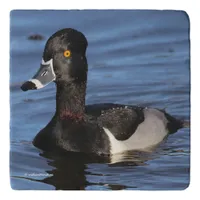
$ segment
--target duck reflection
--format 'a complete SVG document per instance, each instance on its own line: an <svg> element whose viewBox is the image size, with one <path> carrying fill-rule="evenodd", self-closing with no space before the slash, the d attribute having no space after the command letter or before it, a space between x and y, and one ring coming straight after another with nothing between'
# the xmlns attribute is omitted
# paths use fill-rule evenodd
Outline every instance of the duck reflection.
<svg viewBox="0 0 200 200"><path fill-rule="evenodd" d="M105 176L98 171L94 173L88 170L88 165L92 163L92 164L96 163L107 164L109 168L123 166L127 165L136 166L146 165L146 161L153 158L151 152L143 152L129 151L122 154L118 154L110 157L103 157L91 155L87 155L79 153L70 152L59 154L55 154L44 152L39 155L46 158L49 166L53 167L53 170L45 171L50 175L41 180L37 180L39 181L54 186L56 190L83 190L87 187L91 185L92 186L98 185L99 186L103 186L108 189L115 190L125 189L126 186L116 183L112 184L102 183L92 183L87 180L87 175L92 175Z"/></svg>
<svg viewBox="0 0 200 200"><path fill-rule="evenodd" d="M55 187L56 190L84 190L86 186L90 185L89 184L89 183L86 179L86 174L85 169L87 168L87 164L93 162L91 163L96 163L109 162L109 158L107 157L96 157L79 153L76 153L70 152L57 156L59 155L52 154L45 152L44 152L39 155L49 159L48 164L53 167L53 169L49 171L45 171L50 175L41 181L45 183L49 184Z"/></svg>

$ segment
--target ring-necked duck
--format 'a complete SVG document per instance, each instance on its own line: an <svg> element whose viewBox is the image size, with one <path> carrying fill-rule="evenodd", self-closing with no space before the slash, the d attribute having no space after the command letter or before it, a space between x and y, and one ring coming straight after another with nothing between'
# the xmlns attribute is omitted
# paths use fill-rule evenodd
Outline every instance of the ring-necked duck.
<svg viewBox="0 0 200 200"><path fill-rule="evenodd" d="M140 149L144 149L157 144L163 140L168 134L176 132L179 129L189 125L186 122L176 119L168 114L163 110L133 106L128 106L116 104L102 104L85 106L85 101L87 77L88 66L86 57L87 39L81 32L70 28L66 28L57 32L50 37L46 43L40 68L34 77L22 85L21 89L25 91L33 89L39 89L51 82L54 81L57 87L56 100L56 110L55 114L47 126L40 131L33 140L33 144L40 149L47 151L55 151L60 150L89 153L102 154L114 154L129 150Z"/></svg>

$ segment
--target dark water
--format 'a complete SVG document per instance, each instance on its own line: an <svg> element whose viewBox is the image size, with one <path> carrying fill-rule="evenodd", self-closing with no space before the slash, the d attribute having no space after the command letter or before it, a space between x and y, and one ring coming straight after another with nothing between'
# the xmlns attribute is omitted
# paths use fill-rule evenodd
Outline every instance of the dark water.
<svg viewBox="0 0 200 200"><path fill-rule="evenodd" d="M22 92L19 84L33 76L40 64L44 45L49 36L61 28L70 27L80 30L85 34L89 42L87 53L89 66L88 83L86 100L88 104L107 102L165 108L171 114L184 119L189 119L189 31L189 23L187 15L183 12L177 11L45 11L12 11L11 16L11 65L10 70L11 112L10 163L11 183L12 189L84 189L88 190L143 189L153 190L162 189L184 189L189 185L190 134L187 128L179 130L176 134L172 135L158 147L151 152L133 152L113 157L112 160L95 159L78 154L70 153L64 156L52 155L45 154L33 146L31 142L36 133L49 122L55 111L55 87L53 83L38 91ZM40 41L28 40L28 36L35 33L43 35L45 39Z"/></svg>

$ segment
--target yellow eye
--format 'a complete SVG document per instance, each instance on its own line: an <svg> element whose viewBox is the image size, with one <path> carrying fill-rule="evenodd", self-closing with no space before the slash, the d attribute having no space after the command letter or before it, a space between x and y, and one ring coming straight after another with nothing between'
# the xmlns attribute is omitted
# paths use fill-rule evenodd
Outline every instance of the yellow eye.
<svg viewBox="0 0 200 200"><path fill-rule="evenodd" d="M70 57L71 55L71 51L70 50L66 50L65 52L64 50L64 56L66 57Z"/></svg>

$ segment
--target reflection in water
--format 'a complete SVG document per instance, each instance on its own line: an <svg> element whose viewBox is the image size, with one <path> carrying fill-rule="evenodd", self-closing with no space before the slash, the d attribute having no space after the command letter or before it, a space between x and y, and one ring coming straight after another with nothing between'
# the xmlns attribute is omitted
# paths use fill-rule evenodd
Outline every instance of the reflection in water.
<svg viewBox="0 0 200 200"><path fill-rule="evenodd" d="M145 162L153 158L150 151L143 152L141 151L129 151L118 154L112 155L110 159L110 166L125 166L129 165L134 166L139 166L148 165Z"/></svg>
<svg viewBox="0 0 200 200"><path fill-rule="evenodd" d="M32 148L32 146L26 142L24 148L26 153L24 154L19 153L19 155L15 153L12 155L15 159L11 159L11 168L15 171L20 168L20 172L23 171L23 174L19 173L18 175L11 176L13 183L13 189L18 189L18 184L28 180L27 185L19 187L22 189L31 189L35 183L42 183L44 184L34 189L74 190L97 190L101 189L116 190L141 188L141 183L145 182L148 185L159 180L161 174L165 174L171 166L171 164L167 165L161 161L163 155L178 154L172 149L167 149L163 147L164 143L147 151L131 151L113 155L110 157L99 157L92 155L71 152L59 153L40 152L38 157L38 150ZM147 170L152 163L152 162L160 160L161 169L155 171L155 169ZM27 160L27 167L25 168L20 164ZM184 152L179 149L178 152L182 155ZM176 174L178 168L174 168ZM152 173L156 177L153 179ZM162 188L162 183L159 187ZM31 175L33 172L34 176Z"/></svg>
<svg viewBox="0 0 200 200"><path fill-rule="evenodd" d="M83 190L89 184L86 179L85 173L85 169L87 168L86 164L89 162L106 162L108 158L103 158L93 157L77 153L70 152L64 155L54 155L47 153L42 153L41 156L42 156L52 160L47 163L51 166L55 168L54 169L46 172L52 175L42 180L42 182L52 185L58 190L62 189L63 190Z"/></svg>
<svg viewBox="0 0 200 200"><path fill-rule="evenodd" d="M106 188L114 190L118 190L127 188L127 186L116 183L117 184L110 184L98 182L99 183L89 182L87 179L87 175L106 176L105 174L101 174L98 170L95 174L87 171L87 164L93 163L105 163L109 165L109 167L115 167L131 165L132 167L137 166L146 165L146 161L153 158L150 152L129 151L125 153L114 155L111 157L99 157L92 155L87 155L79 153L69 152L61 155L44 152L39 155L46 158L47 158L48 165L54 169L46 171L50 176L45 176L45 178L41 180L31 179L29 177L29 180L41 182L54 186L56 190L82 190L86 189L86 187L95 185L99 186L103 186Z"/></svg>

